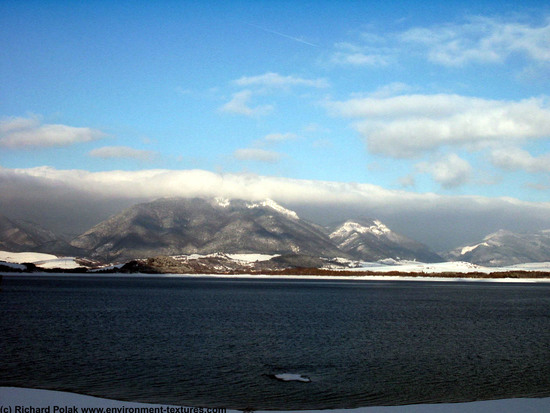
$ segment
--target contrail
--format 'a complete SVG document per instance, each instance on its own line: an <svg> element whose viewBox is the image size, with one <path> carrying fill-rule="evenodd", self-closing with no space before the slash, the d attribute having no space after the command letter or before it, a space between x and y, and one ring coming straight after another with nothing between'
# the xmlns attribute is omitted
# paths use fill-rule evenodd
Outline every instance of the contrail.
<svg viewBox="0 0 550 413"><path fill-rule="evenodd" d="M269 29L250 23L244 23L246 24L266 32L270 33L298 42L311 46L315 47L319 47L319 45L311 43L299 38L295 37L282 33Z"/></svg>

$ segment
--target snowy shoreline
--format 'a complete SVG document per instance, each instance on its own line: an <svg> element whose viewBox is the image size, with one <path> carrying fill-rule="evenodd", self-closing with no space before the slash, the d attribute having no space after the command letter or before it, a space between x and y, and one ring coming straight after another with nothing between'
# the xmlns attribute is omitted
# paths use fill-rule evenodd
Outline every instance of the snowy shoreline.
<svg viewBox="0 0 550 413"><path fill-rule="evenodd" d="M463 277L459 276L453 277L424 276L396 275L353 275L346 271L342 273L350 275L276 275L254 274L159 274L137 273L80 273L62 272L58 273L46 272L12 273L14 272L0 272L0 275L11 278L48 277L67 277L90 278L204 278L237 279L258 280L284 280L295 281L306 280L343 281L404 281L433 282L474 282L497 283L550 283L550 278L485 278Z"/></svg>
<svg viewBox="0 0 550 413"><path fill-rule="evenodd" d="M0 387L0 398L4 411L11 408L11 413L16 413L15 406L22 412L30 411L30 407L48 412L49 406L49 413L61 413L65 412L76 413L85 413L81 410L87 408L125 408L130 409L155 407L162 408L161 412L178 411L184 411L181 406L165 405L120 401L60 391L12 387ZM334 413L457 413L514 413L518 412L527 413L537 413L550 410L550 397L546 398L518 398L459 403L423 404L392 406L375 406L347 409L319 410L300 410L301 413L327 412ZM218 412L224 411L228 413L239 413L239 410L218 409ZM274 413L275 411L256 410L255 413ZM201 411L206 413L209 409L196 407L197 412ZM193 412L192 406L186 406ZM166 409L170 406L173 410Z"/></svg>

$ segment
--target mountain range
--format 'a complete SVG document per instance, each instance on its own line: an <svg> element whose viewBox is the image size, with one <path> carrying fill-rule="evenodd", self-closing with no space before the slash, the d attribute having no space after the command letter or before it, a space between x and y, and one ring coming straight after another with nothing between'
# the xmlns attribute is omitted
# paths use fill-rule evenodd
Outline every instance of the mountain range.
<svg viewBox="0 0 550 413"><path fill-rule="evenodd" d="M235 199L209 198L165 198L135 205L94 226L69 242L47 230L29 222L12 220L0 215L0 249L8 251L33 251L82 257L104 262L125 262L131 259L165 256L177 256L195 254L275 254L283 256L285 261L311 265L320 257L367 261L376 261L386 259L417 260L424 262L463 261L490 266L498 266L529 262L550 261L550 230L531 234L517 234L507 231L499 231L476 243L438 254L432 251L425 245L395 232L377 219L351 219L326 227L310 222L271 200L253 202Z"/></svg>

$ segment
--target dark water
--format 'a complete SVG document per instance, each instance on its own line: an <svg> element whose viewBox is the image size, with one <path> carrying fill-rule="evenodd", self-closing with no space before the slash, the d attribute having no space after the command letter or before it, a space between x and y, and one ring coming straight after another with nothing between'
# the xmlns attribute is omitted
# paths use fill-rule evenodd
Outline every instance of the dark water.
<svg viewBox="0 0 550 413"><path fill-rule="evenodd" d="M267 409L346 408L373 405L460 401L550 395L550 284L444 283L420 282L382 282L202 279L176 278L26 278L4 277L0 299L0 385L64 390L116 399L198 406ZM294 373L310 377L311 383L277 381L271 374Z"/></svg>

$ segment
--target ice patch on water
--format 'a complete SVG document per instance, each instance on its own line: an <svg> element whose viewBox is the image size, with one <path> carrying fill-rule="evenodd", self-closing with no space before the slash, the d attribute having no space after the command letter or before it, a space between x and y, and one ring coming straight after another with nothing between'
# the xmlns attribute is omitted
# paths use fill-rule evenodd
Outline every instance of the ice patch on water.
<svg viewBox="0 0 550 413"><path fill-rule="evenodd" d="M292 381L307 382L311 382L311 380L309 377L303 376L299 374L287 373L283 373L281 374L275 374L274 377L279 380L284 381Z"/></svg>

